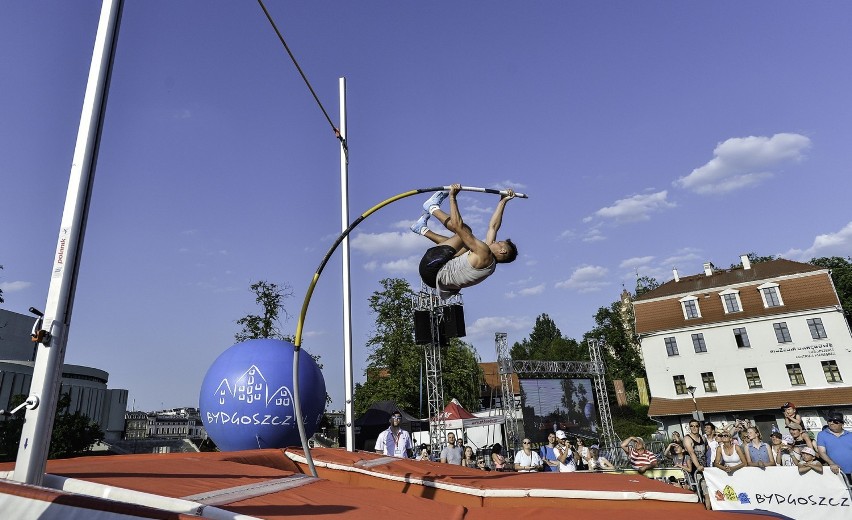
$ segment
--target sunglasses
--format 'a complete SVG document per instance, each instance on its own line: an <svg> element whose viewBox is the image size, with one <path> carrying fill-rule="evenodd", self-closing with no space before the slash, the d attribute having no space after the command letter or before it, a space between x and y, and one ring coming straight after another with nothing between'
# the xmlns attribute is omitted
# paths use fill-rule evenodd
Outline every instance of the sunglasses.
<svg viewBox="0 0 852 520"><path fill-rule="evenodd" d="M401 416L399 415L395 415L390 418L397 420L401 420Z"/></svg>
<svg viewBox="0 0 852 520"><path fill-rule="evenodd" d="M523 441L522 444L530 444L530 442L528 441Z"/></svg>
<svg viewBox="0 0 852 520"><path fill-rule="evenodd" d="M843 424L844 421L840 420L836 420L832 419L833 420L829 420L828 423L841 424Z"/></svg>
<svg viewBox="0 0 852 520"><path fill-rule="evenodd" d="M731 437L730 435L726 434L718 434L720 435L716 435L721 438L726 438Z"/></svg>

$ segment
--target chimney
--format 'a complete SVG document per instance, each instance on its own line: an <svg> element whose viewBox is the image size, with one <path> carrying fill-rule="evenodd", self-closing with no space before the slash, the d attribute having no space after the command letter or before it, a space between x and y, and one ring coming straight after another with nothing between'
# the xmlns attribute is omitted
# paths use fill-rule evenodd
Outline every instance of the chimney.
<svg viewBox="0 0 852 520"><path fill-rule="evenodd" d="M710 262L708 262L703 264L704 272L707 277L712 276L713 272L713 264Z"/></svg>
<svg viewBox="0 0 852 520"><path fill-rule="evenodd" d="M678 272L676 268L673 268L672 270L675 282L679 282L679 276Z"/></svg>
<svg viewBox="0 0 852 520"><path fill-rule="evenodd" d="M748 270L751 269L751 265L748 256L748 255L743 254L745 255L740 255L742 266L744 270Z"/></svg>

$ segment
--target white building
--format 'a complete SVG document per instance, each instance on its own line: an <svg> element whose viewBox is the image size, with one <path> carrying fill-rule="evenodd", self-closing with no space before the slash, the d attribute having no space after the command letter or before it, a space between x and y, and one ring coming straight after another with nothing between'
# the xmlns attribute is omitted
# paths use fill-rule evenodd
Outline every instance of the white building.
<svg viewBox="0 0 852 520"><path fill-rule="evenodd" d="M701 274L681 277L674 271L674 279L638 297L634 302L635 319L652 397L648 415L662 420L667 430L680 430L697 409L717 425L739 418L754 419L766 439L774 424L785 433L780 407L785 402L795 402L809 430L816 432L824 425L823 414L832 408L843 411L852 427L852 336L828 270L817 266L782 259L752 264L743 255L741 268L718 270L708 263Z"/></svg>
<svg viewBox="0 0 852 520"><path fill-rule="evenodd" d="M71 400L69 413L80 412L99 424L107 441L121 439L125 428L124 417L127 405L128 391L124 389L107 389L109 374L96 368L77 365L63 364L62 369L60 394L70 394ZM0 309L0 409L10 410L13 397L20 395L29 395L34 365L34 348L30 336L35 318L6 310Z"/></svg>

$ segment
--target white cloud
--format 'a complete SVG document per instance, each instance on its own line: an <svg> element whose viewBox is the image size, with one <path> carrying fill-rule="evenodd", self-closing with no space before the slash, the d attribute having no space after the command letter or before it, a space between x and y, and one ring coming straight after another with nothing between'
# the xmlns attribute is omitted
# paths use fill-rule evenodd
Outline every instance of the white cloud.
<svg viewBox="0 0 852 520"><path fill-rule="evenodd" d="M677 179L673 184L678 187L702 194L716 194L725 193L757 184L774 175L772 168L786 162L802 160L804 151L812 144L809 138L800 134L780 133L771 137L759 136L752 136L740 138L731 138L717 145L713 152L714 158L704 165L695 169L688 175Z"/></svg>
<svg viewBox="0 0 852 520"><path fill-rule="evenodd" d="M562 232L558 235L557 240L570 240L576 237L576 233L572 230L569 229Z"/></svg>
<svg viewBox="0 0 852 520"><path fill-rule="evenodd" d="M589 243L603 241L607 239L598 228L590 229L582 239L583 242Z"/></svg>
<svg viewBox="0 0 852 520"><path fill-rule="evenodd" d="M693 248L683 248L683 249L676 251L675 254L665 259L661 263L665 266L670 266L676 268L684 268L693 262L697 262L701 260L700 250Z"/></svg>
<svg viewBox="0 0 852 520"><path fill-rule="evenodd" d="M535 286L525 288L507 293L505 294L509 298L513 298L517 296L528 296L540 294L544 292L545 286L544 284L540 284Z"/></svg>
<svg viewBox="0 0 852 520"><path fill-rule="evenodd" d="M655 256L645 256L643 257L635 257L624 260L620 263L619 268L622 269L633 269L638 267L645 266L654 260Z"/></svg>
<svg viewBox="0 0 852 520"><path fill-rule="evenodd" d="M569 279L555 284L555 288L572 289L582 293L597 291L609 284L608 275L608 268L601 266L584 266L575 270L572 274Z"/></svg>
<svg viewBox="0 0 852 520"><path fill-rule="evenodd" d="M530 320L526 317L506 316L492 316L490 317L483 317L478 319L471 325L466 326L466 331L468 336L490 335L492 337L497 332L503 332L523 330L530 330L531 326Z"/></svg>
<svg viewBox="0 0 852 520"><path fill-rule="evenodd" d="M676 206L676 204L667 200L668 190L664 190L659 192L646 194L639 194L615 201L613 205L599 209L594 215L601 218L610 219L620 222L642 221L649 220L651 213L662 211Z"/></svg>
<svg viewBox="0 0 852 520"><path fill-rule="evenodd" d="M0 290L5 293L11 293L23 290L29 288L32 284L31 282L21 281L14 281L12 282L4 282L0 283Z"/></svg>
<svg viewBox="0 0 852 520"><path fill-rule="evenodd" d="M352 237L351 244L352 249L364 253L375 256L395 256L412 254L416 251L424 252L431 242L422 237L410 232L386 232L382 233L360 233Z"/></svg>
<svg viewBox="0 0 852 520"><path fill-rule="evenodd" d="M791 249L785 253L781 254L782 257L795 260L808 261L813 258L836 256L847 257L852 253L852 220L840 230L834 233L822 234L817 236L814 240L813 244L808 249Z"/></svg>

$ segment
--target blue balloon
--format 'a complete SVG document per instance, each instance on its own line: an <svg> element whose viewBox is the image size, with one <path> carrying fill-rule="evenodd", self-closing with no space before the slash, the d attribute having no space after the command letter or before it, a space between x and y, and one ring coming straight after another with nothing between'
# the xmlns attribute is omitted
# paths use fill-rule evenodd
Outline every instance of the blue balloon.
<svg viewBox="0 0 852 520"><path fill-rule="evenodd" d="M293 404L293 359L294 345L286 341L274 339L255 339L232 345L214 361L206 374L201 387L199 401L202 420L208 434L222 451L232 451L263 448L278 448L301 445ZM299 357L299 388L306 433L309 438L316 432L325 409L326 393L323 375L313 358L302 348Z"/></svg>

